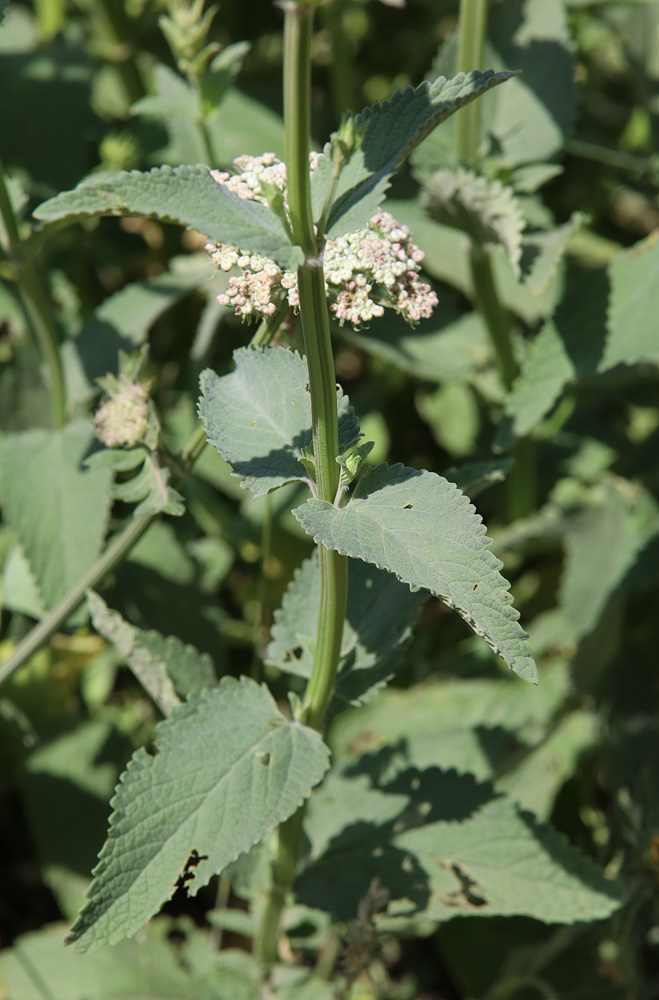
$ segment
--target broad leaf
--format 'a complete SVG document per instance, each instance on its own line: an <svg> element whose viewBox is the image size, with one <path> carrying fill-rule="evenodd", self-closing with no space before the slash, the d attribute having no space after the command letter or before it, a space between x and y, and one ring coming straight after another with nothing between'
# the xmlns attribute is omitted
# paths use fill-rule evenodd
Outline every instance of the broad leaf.
<svg viewBox="0 0 659 1000"><path fill-rule="evenodd" d="M391 575L361 561L351 560L349 564L348 608L344 629L336 690L337 696L357 704L379 688L391 677L407 646L423 595L411 592L410 588ZM316 553L296 572L279 611L275 611L275 623L267 653L267 661L281 670L308 678L311 674L316 639L320 586L318 558Z"/></svg>
<svg viewBox="0 0 659 1000"><path fill-rule="evenodd" d="M537 671L504 578L498 573L502 565L492 552L482 520L468 500L455 486L436 474L396 465L390 468L383 464L361 475L351 499L343 508L312 498L293 513L315 541L349 556L367 561L391 572L414 588L425 588L456 610L521 677L537 683Z"/></svg>
<svg viewBox="0 0 659 1000"><path fill-rule="evenodd" d="M108 608L104 601L92 591L88 591L87 600L93 624L97 631L115 646L166 717L170 716L173 709L180 701L180 697L186 697L216 684L215 672L210 657L183 643L175 636L165 637L154 631L147 632L132 626L122 618L119 613Z"/></svg>
<svg viewBox="0 0 659 1000"><path fill-rule="evenodd" d="M331 238L362 228L374 214L384 197L389 179L404 160L432 130L461 108L486 91L509 79L515 72L496 73L490 70L483 72L458 73L451 81L442 76L431 82L425 82L415 89L411 87L398 91L389 99L365 109L354 118L360 139L358 147L340 175L329 216L326 235ZM334 135L324 155L330 160L338 138ZM323 200L317 192L314 200L318 203Z"/></svg>
<svg viewBox="0 0 659 1000"><path fill-rule="evenodd" d="M5 521L15 532L35 577L46 608L51 608L77 583L99 554L108 520L110 475L106 469L89 470L82 467L82 461L92 442L92 430L89 422L71 422L62 429L28 431L4 436L0 446L1 496Z"/></svg>
<svg viewBox="0 0 659 1000"><path fill-rule="evenodd" d="M87 901L69 936L84 951L135 933L172 895L177 879L184 875L188 891L194 894L219 872L288 817L299 807L328 767L328 752L318 733L282 716L267 689L249 680L224 677L217 688L207 689L175 709L170 720L160 723L155 730L158 753L151 758L142 747L133 756L115 794L108 838L99 857Z"/></svg>
<svg viewBox="0 0 659 1000"><path fill-rule="evenodd" d="M573 691L567 661L543 663L541 691L510 678L432 679L407 690L389 688L360 710L339 714L330 731L330 745L336 760L353 766L364 753L380 755L386 776L411 765L420 769L435 766L475 775L479 780L493 780L497 789L506 792L541 818L549 817L556 795L567 778L574 772L580 753L595 740L597 725L595 714L587 711L565 712L565 703ZM447 658L454 668L459 654L455 646Z"/></svg>
<svg viewBox="0 0 659 1000"><path fill-rule="evenodd" d="M582 212L575 212L567 223L552 230L527 233L523 238L521 246L522 253L520 264L524 284L534 294L541 294L548 286L575 232L583 226L587 217Z"/></svg>
<svg viewBox="0 0 659 1000"><path fill-rule="evenodd" d="M608 322L608 336L603 357L599 367L600 371L605 371L619 364L629 365L641 362L659 363L659 336L657 330L657 316L659 312L659 241L655 233L644 241L616 256L610 267L611 292Z"/></svg>
<svg viewBox="0 0 659 1000"><path fill-rule="evenodd" d="M497 434L496 445L502 449L509 447L517 438L525 436L549 413L567 385L582 379L591 378L596 374L604 343L606 301L609 293L604 271L594 271L579 281L569 292L551 320L542 328L531 346L507 401L504 417Z"/></svg>
<svg viewBox="0 0 659 1000"><path fill-rule="evenodd" d="M460 915L483 916L529 915L546 923L571 923L608 917L621 903L620 887L605 878L592 860L570 845L562 835L535 820L487 783L479 784L474 777L432 767L425 769L407 768L390 777L382 777L378 758L366 757L342 773L332 773L311 801L307 829L312 844L311 863L298 879L295 890L299 901L327 909L340 919L353 918L374 877L391 894L386 917L421 915L440 921Z"/></svg>
<svg viewBox="0 0 659 1000"><path fill-rule="evenodd" d="M261 1000L260 974L257 961L243 951L228 948L218 953L208 933L192 926L192 921L174 923L169 919L160 919L144 927L140 940L122 941L113 949L106 948L84 956L62 947L62 923L50 925L39 931L25 934L16 939L13 947L2 952L3 983L9 997L24 1000L202 1000Z"/></svg>
<svg viewBox="0 0 659 1000"><path fill-rule="evenodd" d="M472 500L483 491L491 486L504 481L513 464L512 459L500 459L496 460L465 463L458 467L452 467L445 470L444 474L446 479L454 484Z"/></svg>
<svg viewBox="0 0 659 1000"><path fill-rule="evenodd" d="M88 177L73 190L62 193L40 205L34 212L35 217L44 223L90 216L118 216L125 215L156 218L162 221L180 224L197 230L215 242L230 243L244 250L269 257L287 269L295 269L303 260L300 248L292 246L282 222L270 208L257 201L242 199L214 180L208 167L201 165L175 167L163 166L144 173L134 171Z"/></svg>
<svg viewBox="0 0 659 1000"><path fill-rule="evenodd" d="M258 496L294 480L309 481L310 475L302 462L303 451L310 452L312 444L311 406L306 361L295 352L280 348L267 347L262 349L244 348L234 351L235 371L222 377L207 369L200 377L202 395L199 402L199 416L207 431L209 440L242 480L241 485ZM337 389L340 450L344 449L360 434L357 419L342 391Z"/></svg>

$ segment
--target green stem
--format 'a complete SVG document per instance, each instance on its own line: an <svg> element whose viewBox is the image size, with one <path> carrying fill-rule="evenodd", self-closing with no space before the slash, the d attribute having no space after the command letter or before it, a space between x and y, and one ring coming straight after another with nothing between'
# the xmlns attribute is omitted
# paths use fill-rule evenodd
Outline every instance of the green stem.
<svg viewBox="0 0 659 1000"><path fill-rule="evenodd" d="M467 73L482 66L483 61L487 26L488 0L461 0L460 5L458 63L458 70ZM477 163L481 129L481 102L477 99L457 113L455 125L456 131L456 145L459 158L469 164Z"/></svg>
<svg viewBox="0 0 659 1000"><path fill-rule="evenodd" d="M52 314L40 283L30 261L15 262L11 260L12 248L19 246L20 238L16 220L6 184L4 168L0 159L0 213L9 245L7 258L13 265L21 304L48 372L51 401L51 411L53 427L62 427L66 421L66 398L64 378L59 349L59 337Z"/></svg>
<svg viewBox="0 0 659 1000"><path fill-rule="evenodd" d="M298 270L298 287L303 338L309 373L315 474L317 497L332 504L336 498L340 470L336 460L339 450L335 373L322 262L317 253L317 238L314 230L309 181L311 49L313 5L288 3L285 8L284 91L284 113L286 129L287 190L293 237L305 252L305 260ZM320 589L317 635L313 667L303 701L301 721L321 731L333 692L339 658L347 600L347 559L319 545ZM278 831L273 870L273 880L256 943L257 952L266 967L276 960L281 915L298 865L302 844L304 809L303 805Z"/></svg>
<svg viewBox="0 0 659 1000"><path fill-rule="evenodd" d="M491 256L488 250L472 244L469 254L472 279L477 306L487 327L495 352L497 364L505 389L509 391L519 370L513 351L512 345L510 316L501 303L492 269Z"/></svg>
<svg viewBox="0 0 659 1000"><path fill-rule="evenodd" d="M122 0L99 0L94 9L99 22L100 33L105 42L102 54L107 61L116 66L124 89L124 94L127 102L130 106L145 95L147 91L140 69L136 61L133 41L134 29L130 23Z"/></svg>
<svg viewBox="0 0 659 1000"><path fill-rule="evenodd" d="M0 683L7 679L13 672L21 666L43 646L82 602L88 589L93 589L110 572L119 564L140 538L156 515L148 515L143 517L132 519L129 523L112 541L104 553L72 589L25 638L17 646L12 654L0 667Z"/></svg>
<svg viewBox="0 0 659 1000"><path fill-rule="evenodd" d="M120 533L113 538L106 550L71 590L17 646L10 657L0 665L0 684L43 646L83 601L87 590L96 587L128 554L157 515L148 515L143 517L133 518ZM204 429L200 426L193 433L181 453L182 472L188 472L203 449L207 439Z"/></svg>

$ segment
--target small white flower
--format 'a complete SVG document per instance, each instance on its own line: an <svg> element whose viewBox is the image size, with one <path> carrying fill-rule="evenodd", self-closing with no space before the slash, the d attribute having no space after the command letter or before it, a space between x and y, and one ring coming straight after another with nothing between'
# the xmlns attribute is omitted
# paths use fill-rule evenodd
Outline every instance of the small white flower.
<svg viewBox="0 0 659 1000"><path fill-rule="evenodd" d="M141 383L134 382L125 375L120 375L117 380L117 385L94 416L95 436L108 447L133 447L143 440L147 432L149 412L149 387Z"/></svg>
<svg viewBox="0 0 659 1000"><path fill-rule="evenodd" d="M380 208L364 229L326 242L323 254L324 273L331 310L340 323L348 322L358 327L383 314L385 308L393 308L412 324L430 316L438 297L419 277L423 253L412 241L409 230ZM233 307L243 319L256 314L271 316L284 296L292 308L299 309L296 272L282 271L268 258L242 252L235 246L209 243L207 248L212 260L225 272L236 266L242 269L241 276L231 278L226 292L217 297L220 304ZM286 176L285 167L271 152L258 157L243 156L233 161L238 173L211 171L213 178L242 198L268 202L260 184L276 185L285 195ZM318 165L318 153L310 155L311 170Z"/></svg>

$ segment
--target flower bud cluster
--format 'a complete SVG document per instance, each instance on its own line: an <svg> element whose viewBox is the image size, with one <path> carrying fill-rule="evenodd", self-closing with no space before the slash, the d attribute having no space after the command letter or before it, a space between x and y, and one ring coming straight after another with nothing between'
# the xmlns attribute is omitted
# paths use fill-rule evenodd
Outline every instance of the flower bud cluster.
<svg viewBox="0 0 659 1000"><path fill-rule="evenodd" d="M120 375L105 401L94 415L95 436L110 448L126 446L132 447L143 441L147 433L149 416L149 386L132 380L129 376Z"/></svg>
<svg viewBox="0 0 659 1000"><path fill-rule="evenodd" d="M437 303L437 297L428 284L421 281L419 275L423 253L412 241L408 229L383 210L378 210L366 228L326 242L322 256L330 309L340 323L348 322L358 327L383 314L385 308L392 308L412 324L429 317ZM282 270L270 259L256 254L244 253L232 245L207 243L207 249L212 259L221 270L228 271L235 267L241 269L241 275L231 277L226 292L218 296L218 303L234 308L237 315L247 319L254 315L271 316L285 295L291 308L299 308L296 272ZM212 177L242 198L267 202L265 190L274 185L284 193L286 180L285 166L270 153L259 157L243 156L234 161L237 174L213 171ZM317 165L317 154L311 154L311 170Z"/></svg>

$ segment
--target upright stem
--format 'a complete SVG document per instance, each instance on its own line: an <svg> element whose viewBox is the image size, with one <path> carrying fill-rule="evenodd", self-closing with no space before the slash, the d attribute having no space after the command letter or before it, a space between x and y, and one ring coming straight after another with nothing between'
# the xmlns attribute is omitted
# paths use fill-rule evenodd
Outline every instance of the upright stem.
<svg viewBox="0 0 659 1000"><path fill-rule="evenodd" d="M54 427L62 427L66 420L66 399L64 377L59 351L59 339L52 313L31 261L27 260L20 262L12 261L11 257L12 247L18 247L20 240L17 223L7 188L3 166L0 159L0 213L9 245L7 249L7 258L14 267L20 300L28 322L36 341L48 374L51 403L52 422Z"/></svg>
<svg viewBox="0 0 659 1000"><path fill-rule="evenodd" d="M314 3L290 2L285 8L284 57L284 112L286 131L287 191L293 237L304 252L305 260L298 270L298 287L304 347L308 365L316 487L319 498L332 504L336 496L340 470L336 461L339 449L335 374L322 260L319 256L311 204L309 175L311 64L311 45ZM347 559L319 545L320 594L316 645L312 672L303 701L302 721L320 731L333 693L339 658L347 598ZM257 951L264 964L269 965L276 960L280 921L287 895L297 870L302 844L304 805L278 829L272 882L256 944Z"/></svg>
<svg viewBox="0 0 659 1000"><path fill-rule="evenodd" d="M490 254L488 250L474 244L470 250L470 265L477 306L486 324L495 352L497 363L505 388L508 392L519 371L512 347L510 317L500 300L492 266Z"/></svg>
<svg viewBox="0 0 659 1000"><path fill-rule="evenodd" d="M483 60L487 27L488 0L461 0L460 9L458 63L458 70L467 73L482 66ZM456 140L457 152L460 159L470 164L476 163L480 138L481 110L481 102L476 99L456 114Z"/></svg>

